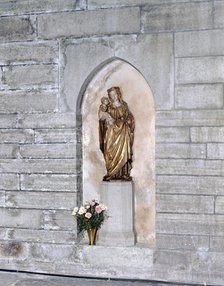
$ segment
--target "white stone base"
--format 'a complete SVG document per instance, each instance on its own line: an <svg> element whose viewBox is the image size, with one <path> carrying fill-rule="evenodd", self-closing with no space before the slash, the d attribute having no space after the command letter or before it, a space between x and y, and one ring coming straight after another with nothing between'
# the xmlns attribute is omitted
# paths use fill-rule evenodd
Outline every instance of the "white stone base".
<svg viewBox="0 0 224 286"><path fill-rule="evenodd" d="M134 246L135 242L134 230L133 225L134 218L133 187L132 182L124 182L114 181L112 182L102 182L101 195L101 201L108 207L108 211L109 217L104 223L100 231L99 240L98 244L102 245L115 246Z"/></svg>

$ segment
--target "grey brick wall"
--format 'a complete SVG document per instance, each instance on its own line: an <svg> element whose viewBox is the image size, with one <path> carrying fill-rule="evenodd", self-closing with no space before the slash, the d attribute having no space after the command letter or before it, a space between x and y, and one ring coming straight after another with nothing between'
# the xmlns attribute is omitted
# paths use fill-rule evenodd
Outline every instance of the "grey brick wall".
<svg viewBox="0 0 224 286"><path fill-rule="evenodd" d="M224 0L120 0L66 0L28 1L0 1L0 228L0 263L2 269L7 269L84 275L86 269L91 272L91 266L84 266L81 247L77 243L76 226L71 216L71 210L80 198L81 179L80 158L80 91L86 79L93 70L104 61L114 57L119 57L131 63L143 74L153 91L156 109L156 191L157 197L156 242L152 272L147 277L188 282L224 284L223 266L224 262L224 105L223 97L224 67Z"/></svg>

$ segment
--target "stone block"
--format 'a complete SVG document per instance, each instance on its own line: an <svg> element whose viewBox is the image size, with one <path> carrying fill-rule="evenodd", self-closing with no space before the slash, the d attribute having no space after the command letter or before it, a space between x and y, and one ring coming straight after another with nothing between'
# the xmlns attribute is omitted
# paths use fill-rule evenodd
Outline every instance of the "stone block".
<svg viewBox="0 0 224 286"><path fill-rule="evenodd" d="M224 21L223 17L224 9L224 5L223 1L214 1L214 27L217 28L223 28L224 26Z"/></svg>
<svg viewBox="0 0 224 286"><path fill-rule="evenodd" d="M77 232L76 230L72 231L64 231L44 230L23 229L7 229L7 238L9 241L13 240L11 241L17 240L15 241L30 242L51 243L57 243L74 244L77 237ZM0 236L1 238L1 234L0 232ZM5 236L6 238L6 233Z"/></svg>
<svg viewBox="0 0 224 286"><path fill-rule="evenodd" d="M0 144L0 156L3 160L5 158L9 158L13 159L18 157L19 146L18 145L6 144Z"/></svg>
<svg viewBox="0 0 224 286"><path fill-rule="evenodd" d="M55 130L49 129L40 129L35 131L35 143L75 143L76 139L76 133L75 129L64 129L66 130L60 129L53 129Z"/></svg>
<svg viewBox="0 0 224 286"><path fill-rule="evenodd" d="M207 29L212 28L212 3L208 2L200 3L191 3L175 4L169 5L147 6L143 7L142 17L143 31L146 32L172 31L176 31L200 29Z"/></svg>
<svg viewBox="0 0 224 286"><path fill-rule="evenodd" d="M224 214L224 196L218 196L215 201L215 213L220 214Z"/></svg>
<svg viewBox="0 0 224 286"><path fill-rule="evenodd" d="M168 143L170 144L164 143L160 143L156 144L156 158L186 158L190 159L201 158L201 159L206 158L206 145L204 144L188 144L182 143L176 144Z"/></svg>
<svg viewBox="0 0 224 286"><path fill-rule="evenodd" d="M169 194L179 194L200 195L224 195L224 182L223 177L209 176L202 177L192 176L167 176L161 175L163 176L157 176L157 181L156 183L157 187L157 191L158 193Z"/></svg>
<svg viewBox="0 0 224 286"><path fill-rule="evenodd" d="M4 208L0 208L0 217L1 215L0 227L15 228L21 228L38 229L41 227L42 219L42 211L38 210L26 210L22 209Z"/></svg>
<svg viewBox="0 0 224 286"><path fill-rule="evenodd" d="M30 175L25 174L21 175L21 190L40 191L51 191L58 192L56 191L70 192L75 192L76 190L76 182L77 178L76 175L71 174L69 175L59 175L61 174L55 175L51 174L43 175L38 174L38 175L31 174L31 175Z"/></svg>
<svg viewBox="0 0 224 286"><path fill-rule="evenodd" d="M224 159L224 144L218 143L210 143L208 144L207 145L207 158L210 159L217 159L221 160Z"/></svg>
<svg viewBox="0 0 224 286"><path fill-rule="evenodd" d="M4 65L8 64L7 65L21 62L24 63L57 63L58 59L57 60L58 56L59 48L57 43L52 41L53 42L33 43L34 42L28 43L22 43L18 45L14 43L0 44L0 64ZM0 6L1 8L1 4L0 2Z"/></svg>
<svg viewBox="0 0 224 286"><path fill-rule="evenodd" d="M153 95L155 100L155 106L157 110L162 109L171 109L173 106L174 83L173 56L173 39L172 35L168 34L156 34L154 35L143 35L135 36L130 38L119 37L115 38L115 55L120 58L123 59L136 67L142 74L148 83L152 90Z"/></svg>
<svg viewBox="0 0 224 286"><path fill-rule="evenodd" d="M31 209L61 209L72 210L74 207L76 203L76 195L77 194L69 192L71 193L69 195L64 192L40 192L34 191L36 192L28 191L30 192L24 191L17 192L13 191L8 191L10 192L6 192L6 205L7 207Z"/></svg>
<svg viewBox="0 0 224 286"><path fill-rule="evenodd" d="M59 230L72 231L76 230L77 226L77 224L73 217L71 213L71 211L55 210L45 210L44 212L43 210L44 216L42 225L43 229L48 230Z"/></svg>
<svg viewBox="0 0 224 286"><path fill-rule="evenodd" d="M0 174L0 189L3 190L19 190L19 176L16 174Z"/></svg>
<svg viewBox="0 0 224 286"><path fill-rule="evenodd" d="M219 237L210 237L210 250L213 252L223 252L224 246L224 241L223 236Z"/></svg>
<svg viewBox="0 0 224 286"><path fill-rule="evenodd" d="M220 143L224 143L224 127L220 126L221 127L193 127L190 129L191 139L192 142L197 142L197 143L201 142L204 143L213 142Z"/></svg>
<svg viewBox="0 0 224 286"><path fill-rule="evenodd" d="M157 197L157 213L181 213L212 214L214 213L214 198L213 196L209 196L201 195L202 196L194 195L195 196L189 195L174 195L158 194Z"/></svg>
<svg viewBox="0 0 224 286"><path fill-rule="evenodd" d="M223 86L220 84L207 85L203 85L199 84L201 85L195 85L177 86L175 90L175 107L178 109L206 109L223 108Z"/></svg>
<svg viewBox="0 0 224 286"><path fill-rule="evenodd" d="M157 234L176 234L180 235L183 234L190 235L223 236L223 230L224 224L223 215L197 214L164 214L157 214Z"/></svg>
<svg viewBox="0 0 224 286"><path fill-rule="evenodd" d="M45 173L66 174L74 174L76 171L76 167L75 160L71 159L12 159L1 159L0 162L0 173L4 173L8 172L15 173L23 173L27 174L34 173L41 173L41 174Z"/></svg>
<svg viewBox="0 0 224 286"><path fill-rule="evenodd" d="M71 12L52 14L38 15L38 35L40 38L49 39L61 37L66 37L70 36L77 37L95 35L115 34L119 33L123 34L130 33L136 33L140 32L140 12L139 8L133 8L117 9L109 10L111 9L106 9L91 11L79 11L71 13ZM126 20L128 16L129 21Z"/></svg>
<svg viewBox="0 0 224 286"><path fill-rule="evenodd" d="M202 128L205 126L209 127L212 126L223 126L224 115L224 111L222 110L217 110L214 112L209 111L211 110L179 110L177 111L157 111L156 114L156 125L159 127L168 127L172 126L174 127L199 126Z"/></svg>
<svg viewBox="0 0 224 286"><path fill-rule="evenodd" d="M224 79L224 57L222 56L218 56L216 57L202 57L184 58L180 58L176 60L176 83L179 84L202 83L219 83L223 81ZM216 67L216 72L214 72L214 67Z"/></svg>
<svg viewBox="0 0 224 286"><path fill-rule="evenodd" d="M158 250L154 252L154 264L155 266L158 265L163 268L165 267L165 269L173 269L177 270L180 269L185 270L189 267L190 261L190 252L182 251L178 251L172 250L166 251Z"/></svg>
<svg viewBox="0 0 224 286"><path fill-rule="evenodd" d="M60 159L71 158L75 158L76 149L76 145L72 144L64 144L60 143L62 144L38 144L26 145L20 146L20 150L19 152L21 157L24 158L56 158Z"/></svg>
<svg viewBox="0 0 224 286"><path fill-rule="evenodd" d="M174 142L181 143L185 143L190 141L190 132L188 127L159 127L157 128L156 129L156 142L159 143L161 142L166 143L176 143Z"/></svg>
<svg viewBox="0 0 224 286"><path fill-rule="evenodd" d="M5 191L0 191L0 207L5 207Z"/></svg>
<svg viewBox="0 0 224 286"><path fill-rule="evenodd" d="M69 112L67 113L57 113L37 114L22 114L19 116L18 125L19 128L34 128L36 129L41 128L39 129L46 128L74 128L76 123L76 117L75 113L71 113Z"/></svg>
<svg viewBox="0 0 224 286"><path fill-rule="evenodd" d="M15 128L17 123L17 115L15 114L9 114L11 115L4 114L0 114L0 128L5 128L3 129L10 128ZM3 132L4 134L4 129ZM1 131L2 133L2 130Z"/></svg>
<svg viewBox="0 0 224 286"><path fill-rule="evenodd" d="M30 17L26 16L21 16L23 17L1 17L0 20L0 41L4 42L9 41L18 41L31 40L35 38L34 28L31 20Z"/></svg>
<svg viewBox="0 0 224 286"><path fill-rule="evenodd" d="M180 175L211 176L224 176L224 161L218 160L213 160L191 159L158 159L156 160L157 168L157 174L162 175Z"/></svg>
<svg viewBox="0 0 224 286"><path fill-rule="evenodd" d="M32 243L30 251L31 253L31 257L34 257L37 261L41 260L54 262L57 261L64 262L62 261L70 262L74 261L76 252L76 248L72 245L58 244L54 243L52 244Z"/></svg>
<svg viewBox="0 0 224 286"><path fill-rule="evenodd" d="M34 143L34 131L30 129L23 129L25 130L18 129L20 130L12 129L1 129L0 132L0 143Z"/></svg>
<svg viewBox="0 0 224 286"><path fill-rule="evenodd" d="M158 234L156 237L157 244L157 248L160 249L166 249L185 250L197 250L201 248L208 249L209 249L209 237L207 236L201 236L181 235L166 235Z"/></svg>
<svg viewBox="0 0 224 286"><path fill-rule="evenodd" d="M57 108L57 93L55 92L49 92L43 91L38 93L28 92L24 93L18 92L0 92L0 112L3 113L7 113L28 112L26 113L35 112L52 112L56 110Z"/></svg>
<svg viewBox="0 0 224 286"><path fill-rule="evenodd" d="M48 64L44 65L33 65L17 66L5 67L3 68L4 84L12 89L20 88L26 88L30 87L35 88L46 88L48 87L53 88L57 88L58 86L58 67L55 65Z"/></svg>
<svg viewBox="0 0 224 286"><path fill-rule="evenodd" d="M86 7L86 0L62 0L64 1L58 0L40 0L37 2L34 0L29 1L29 5L28 5L26 0L17 0L13 2L9 2L1 1L0 3L0 7L1 15L25 14L32 13L50 12L67 11L85 9Z"/></svg>
<svg viewBox="0 0 224 286"><path fill-rule="evenodd" d="M200 31L184 32L180 32L175 34L175 56L177 57L210 56L218 56L223 54L224 44L224 36L222 32L222 30L210 30L206 31Z"/></svg>

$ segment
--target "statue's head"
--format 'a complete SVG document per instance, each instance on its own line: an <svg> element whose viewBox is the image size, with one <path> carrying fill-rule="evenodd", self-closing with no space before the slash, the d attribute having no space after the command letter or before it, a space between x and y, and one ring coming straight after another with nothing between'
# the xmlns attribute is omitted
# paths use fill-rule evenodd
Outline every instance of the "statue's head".
<svg viewBox="0 0 224 286"><path fill-rule="evenodd" d="M109 99L111 100L109 101L115 101L117 99L120 103L122 100L122 95L120 89L120 87L114 86L116 87L111 87L111 88L107 90Z"/></svg>

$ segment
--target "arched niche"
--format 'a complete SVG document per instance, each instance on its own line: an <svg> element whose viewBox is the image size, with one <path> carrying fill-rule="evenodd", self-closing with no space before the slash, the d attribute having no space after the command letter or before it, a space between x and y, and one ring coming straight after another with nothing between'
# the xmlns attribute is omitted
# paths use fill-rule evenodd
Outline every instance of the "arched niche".
<svg viewBox="0 0 224 286"><path fill-rule="evenodd" d="M79 175L78 179L81 195L80 200L84 202L87 200L96 199L100 200L100 191L102 179L106 172L104 160L103 156L99 148L99 137L98 130L99 126L98 117L98 110L100 103L101 97L107 96L107 89L113 86L120 86L123 98L128 104L129 108L134 116L136 124L133 151L134 150L132 175L134 184L134 193L135 211L134 221L137 243L149 245L153 245L155 241L155 112L153 95L150 87L140 72L130 64L118 58L113 58L97 67L89 76L84 84L79 97L77 116L77 122L78 128L81 132L77 132L78 153L80 157L78 161L83 163L77 165Z"/></svg>

